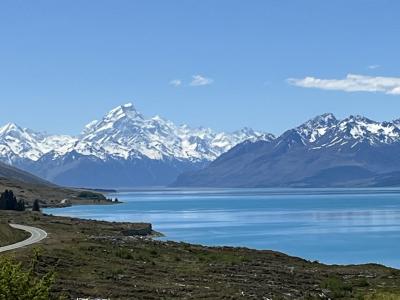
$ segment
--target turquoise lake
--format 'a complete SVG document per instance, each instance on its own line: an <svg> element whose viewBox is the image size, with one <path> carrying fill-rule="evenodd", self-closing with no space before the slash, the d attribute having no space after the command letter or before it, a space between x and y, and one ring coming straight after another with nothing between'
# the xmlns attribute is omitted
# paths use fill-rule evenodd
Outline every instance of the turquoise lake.
<svg viewBox="0 0 400 300"><path fill-rule="evenodd" d="M94 205L69 207L60 209L46 209L45 212L56 215L112 221L151 222L154 229L163 233L166 240L182 241L206 245L240 246L259 249L270 249L311 260L316 260L330 264L377 263L400 268L400 189L217 189L213 190L175 189L154 189L146 190L123 191L109 196L118 197L124 204L108 206L98 206Z"/></svg>

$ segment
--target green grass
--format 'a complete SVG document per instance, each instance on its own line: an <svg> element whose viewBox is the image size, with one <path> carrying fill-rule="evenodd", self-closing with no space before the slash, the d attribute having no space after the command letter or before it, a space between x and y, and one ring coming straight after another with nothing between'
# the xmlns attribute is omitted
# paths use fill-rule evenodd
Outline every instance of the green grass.
<svg viewBox="0 0 400 300"><path fill-rule="evenodd" d="M400 298L400 293L396 293L386 292L377 292L379 293L375 293L368 295L361 299L366 300L399 300Z"/></svg>
<svg viewBox="0 0 400 300"><path fill-rule="evenodd" d="M337 298L343 298L348 296L352 294L353 288L353 284L346 283L344 280L338 277L331 277L324 279L321 285L322 288L330 290L331 292L332 297Z"/></svg>

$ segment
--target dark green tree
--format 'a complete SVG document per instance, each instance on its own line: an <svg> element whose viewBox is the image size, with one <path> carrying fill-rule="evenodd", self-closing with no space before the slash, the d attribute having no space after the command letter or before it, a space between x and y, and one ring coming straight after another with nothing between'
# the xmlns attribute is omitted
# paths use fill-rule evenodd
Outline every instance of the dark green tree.
<svg viewBox="0 0 400 300"><path fill-rule="evenodd" d="M0 210L5 210L7 209L7 205L4 194L3 192L0 196Z"/></svg>
<svg viewBox="0 0 400 300"><path fill-rule="evenodd" d="M18 201L12 190L5 190L0 196L0 210L11 210L24 211L25 209L25 204L23 200Z"/></svg>
<svg viewBox="0 0 400 300"><path fill-rule="evenodd" d="M35 199L33 203L32 210L32 211L39 212L40 212L40 204L38 199Z"/></svg>
<svg viewBox="0 0 400 300"><path fill-rule="evenodd" d="M5 190L0 196L0 209L5 210L17 210L18 204L17 200L12 190Z"/></svg>
<svg viewBox="0 0 400 300"><path fill-rule="evenodd" d="M19 200L17 203L17 205L16 210L19 211L25 211L25 202L23 200Z"/></svg>

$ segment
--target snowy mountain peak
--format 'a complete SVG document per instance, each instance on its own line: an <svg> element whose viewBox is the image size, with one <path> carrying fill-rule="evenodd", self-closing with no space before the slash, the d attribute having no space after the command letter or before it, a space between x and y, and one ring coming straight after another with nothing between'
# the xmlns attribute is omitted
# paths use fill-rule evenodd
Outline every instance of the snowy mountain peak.
<svg viewBox="0 0 400 300"><path fill-rule="evenodd" d="M392 123L399 127L400 125L400 118L398 119L396 119L392 121Z"/></svg>
<svg viewBox="0 0 400 300"><path fill-rule="evenodd" d="M353 147L362 141L373 145L381 143L392 143L400 140L400 130L395 123L387 122L377 122L360 115L352 115L342 120L337 120L334 115L328 113L316 117L297 127L297 131L301 136L305 144L310 143L314 145L314 149L318 149L322 147L330 147L334 145L344 145L348 144Z"/></svg>
<svg viewBox="0 0 400 300"><path fill-rule="evenodd" d="M326 120L336 120L336 118L333 113L325 113L321 115L320 116L320 117Z"/></svg>
<svg viewBox="0 0 400 300"><path fill-rule="evenodd" d="M359 115L350 115L350 116L344 119L343 122L361 123L366 123L364 124L373 123L378 123L376 122L371 120L363 116Z"/></svg>
<svg viewBox="0 0 400 300"><path fill-rule="evenodd" d="M400 131L398 127L393 123L389 122L377 122L369 119L362 116L349 116L349 117L341 121L338 125L339 130L343 133L343 137L346 139L353 139L361 141L366 141L371 144L384 143L391 143L399 141L400 137Z"/></svg>
<svg viewBox="0 0 400 300"><path fill-rule="evenodd" d="M331 113L326 113L315 117L309 120L298 127L297 126L297 131L305 142L313 143L314 142L325 134L331 127L335 126L338 122L335 116Z"/></svg>
<svg viewBox="0 0 400 300"><path fill-rule="evenodd" d="M233 135L240 139L244 141L248 140L248 141L252 142L261 141L259 140L267 141L271 141L275 139L275 136L272 134L264 132L256 131L251 128L245 127L241 129L233 132Z"/></svg>
<svg viewBox="0 0 400 300"><path fill-rule="evenodd" d="M143 119L143 116L139 113L137 111L132 103L126 103L128 104L121 105L111 110L103 119L104 121L109 122L115 122L123 118L134 119Z"/></svg>
<svg viewBox="0 0 400 300"><path fill-rule="evenodd" d="M309 120L300 126L313 127L330 127L337 124L339 122L338 121L335 116L331 113L325 113L320 115L319 115Z"/></svg>
<svg viewBox="0 0 400 300"><path fill-rule="evenodd" d="M244 127L240 129L234 132L234 133L249 134L254 134L256 131L251 128L245 127Z"/></svg>
<svg viewBox="0 0 400 300"><path fill-rule="evenodd" d="M27 159L35 161L39 159L43 155L44 151L46 142L45 142L48 136L45 134L36 132L29 129L22 128L14 123L9 123L4 126L0 128L0 157L4 161L11 163L16 160L21 159Z"/></svg>
<svg viewBox="0 0 400 300"><path fill-rule="evenodd" d="M0 135L8 134L9 133L13 131L15 132L15 131L19 132L23 132L23 129L14 123L8 123L2 127L0 127Z"/></svg>
<svg viewBox="0 0 400 300"><path fill-rule="evenodd" d="M246 140L255 141L260 139L267 140L272 140L273 136L267 133L257 132L248 128L234 133L217 133L208 128L198 128L194 129L186 125L177 126L172 122L157 115L153 117L147 118L137 111L131 102L114 108L99 121L94 121L88 124L73 148L78 153L86 155L94 155L105 160L107 156L118 157L123 159L140 158L146 157L152 159L161 160L167 158L172 159L195 161L209 161L214 159L237 144Z"/></svg>
<svg viewBox="0 0 400 300"><path fill-rule="evenodd" d="M83 131L82 134L83 135L87 134L93 130L94 128L99 122L98 120L93 120L93 121L89 123L85 126Z"/></svg>

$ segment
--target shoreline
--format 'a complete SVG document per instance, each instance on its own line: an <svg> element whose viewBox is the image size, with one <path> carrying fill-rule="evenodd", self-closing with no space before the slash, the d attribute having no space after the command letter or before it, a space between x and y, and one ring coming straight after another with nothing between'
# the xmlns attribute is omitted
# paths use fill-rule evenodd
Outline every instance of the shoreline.
<svg viewBox="0 0 400 300"><path fill-rule="evenodd" d="M80 206L97 205L99 206L116 205L124 203L122 201L114 202L115 201L102 200L99 202L88 202L88 200L78 199L65 203L60 203L62 202L56 203L52 203L43 205L40 207L45 209L50 208L54 209L59 208L64 208L76 206Z"/></svg>
<svg viewBox="0 0 400 300"><path fill-rule="evenodd" d="M294 254L289 254L285 252L280 250L276 250L269 248L264 248L262 249L249 247L245 246L213 245L202 244L200 243L187 242L179 240L161 240L158 238L168 238L168 236L162 232L156 231L154 236L150 236L147 238L154 238L161 242L165 242L186 243L195 246L205 247L210 248L219 248L242 249L246 249L252 251L271 251L281 253L283 254L312 262L316 262L328 266L349 266L354 265L358 266L365 265L377 265L393 269L400 270L400 267L390 266L383 263L375 262L351 263L330 263L317 259L304 258L298 255ZM81 218L71 215L54 215L50 213L44 212L45 215L67 218L71 218L90 221L100 222L123 223L135 223L135 221L122 222L116 221L107 221L99 219L91 218ZM64 208L76 206L98 205L100 206L118 204L123 204L123 201L119 201L118 203L110 203L100 204L96 203L74 204L68 206L60 207L47 207L53 209Z"/></svg>
<svg viewBox="0 0 400 300"><path fill-rule="evenodd" d="M358 296L370 295L376 292L389 292L400 296L400 270L373 264L353 265L327 265L269 250L256 250L240 247L211 247L180 242L162 241L153 238L156 233L148 223L109 222L48 215L34 215L29 212L18 213L1 211L0 216L16 223L35 227L45 230L49 234L47 238L34 246L41 249L39 261L40 270L49 271L55 267L57 274L56 285L53 290L54 295L64 292L71 298L99 298L123 299L142 298L155 299L167 296L172 299L181 299L187 297L207 299L216 299L228 296L235 298L254 298L261 299L265 297L272 299L315 299L334 298L339 293L347 299ZM29 264L32 253L32 247L26 247L10 254L24 264Z"/></svg>

